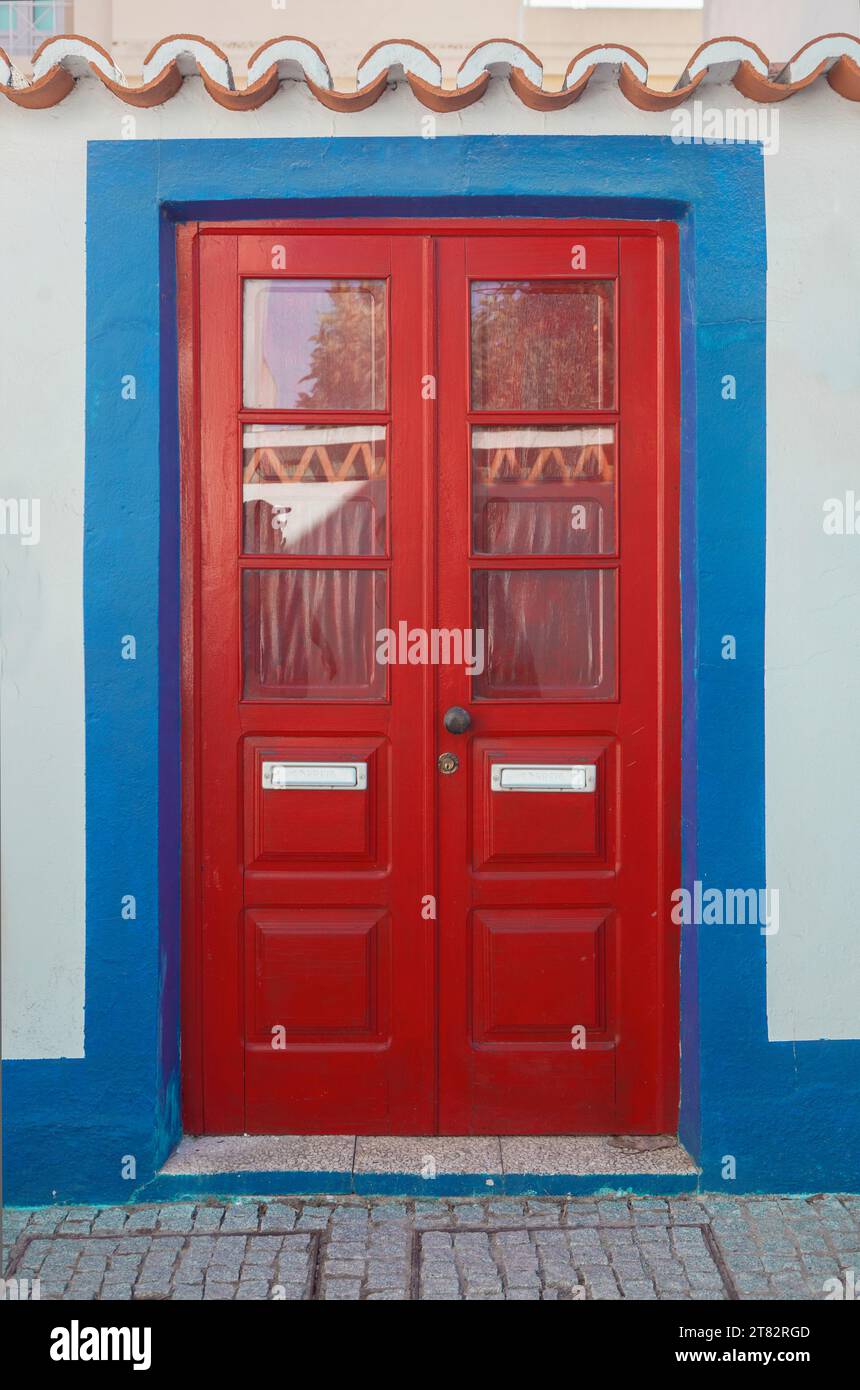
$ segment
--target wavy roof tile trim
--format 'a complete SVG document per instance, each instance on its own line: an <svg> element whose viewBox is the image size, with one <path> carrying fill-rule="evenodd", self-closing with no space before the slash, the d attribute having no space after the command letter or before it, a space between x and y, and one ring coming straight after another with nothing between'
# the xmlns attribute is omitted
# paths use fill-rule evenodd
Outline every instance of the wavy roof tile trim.
<svg viewBox="0 0 860 1390"><path fill-rule="evenodd" d="M710 40L696 49L674 89L667 91L649 87L647 64L639 54L622 46L594 46L578 54L569 64L560 90L545 90L541 61L523 45L508 39L491 39L473 48L459 68L453 88L443 88L441 63L427 48L409 40L387 40L370 49L357 68L355 91L336 91L325 58L315 44L297 37L278 37L259 47L248 62L247 85L237 89L228 57L215 45L195 35L170 35L155 46L144 61L142 85L130 86L103 47L82 36L68 35L49 38L34 54L32 80L24 79L0 48L0 93L15 105L38 110L61 103L80 79L97 79L129 106L145 108L161 105L175 95L186 77L199 76L210 96L224 108L240 111L260 108L285 82L304 82L319 102L334 111L360 111L375 103L389 84L406 81L421 104L436 112L457 111L481 99L492 77L504 77L524 105L543 112L561 109L578 100L590 84L616 83L629 102L643 111L663 111L680 105L703 85L732 83L745 98L764 103L782 101L823 78L843 98L860 103L860 38L846 34L829 34L811 40L780 70L775 72L758 46L734 36Z"/></svg>

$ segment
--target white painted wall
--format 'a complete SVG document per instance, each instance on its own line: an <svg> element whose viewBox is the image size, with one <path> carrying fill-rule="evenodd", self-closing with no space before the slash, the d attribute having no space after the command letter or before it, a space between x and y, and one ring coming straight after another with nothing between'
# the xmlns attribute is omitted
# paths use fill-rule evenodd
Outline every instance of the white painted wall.
<svg viewBox="0 0 860 1390"><path fill-rule="evenodd" d="M855 874L860 742L856 727L860 696L860 538L823 536L822 502L856 484L854 464L860 427L860 322L858 318L860 191L855 177L860 131L857 109L822 85L780 106L780 149L766 159L770 270L768 362L767 835L770 883L781 890L781 931L768 941L768 1013L772 1038L860 1037L860 892ZM42 113L0 104L0 298L2 315L0 496L35 495L42 498L42 541L29 549L0 536L2 667L4 1054L21 1057L79 1056L82 1051L84 944L84 800L81 570L84 431L84 197L86 140L120 138L128 110L95 82L82 82L66 103ZM298 86L284 89L258 112L235 115L216 106L193 78L164 109L136 113L137 138L417 134L425 111L403 87L360 115L334 115ZM481 103L438 120L438 134L649 134L670 132L670 117L640 114L611 86L593 89L565 112L545 116L525 109L502 82ZM739 105L734 88L707 88L708 106Z"/></svg>
<svg viewBox="0 0 860 1390"><path fill-rule="evenodd" d="M0 110L0 456L0 499L40 499L40 543L24 546L18 537L0 533L0 919L2 923L3 1057L79 1057L83 1055L84 853L84 731L82 598L84 387L84 197L82 133L76 120L64 124L62 110L41 114L38 132L4 101Z"/></svg>
<svg viewBox="0 0 860 1390"><path fill-rule="evenodd" d="M766 161L769 241L768 348L768 489L766 647L767 846L769 882L780 889L780 931L767 941L769 1036L781 1039L860 1038L860 878L857 873L860 797L860 536L827 536L823 529L823 502L855 488L859 501L858 444L860 437L860 185L856 177L860 131L856 108L820 94L801 96L800 120L781 107L780 152ZM826 111L826 124L801 116Z"/></svg>

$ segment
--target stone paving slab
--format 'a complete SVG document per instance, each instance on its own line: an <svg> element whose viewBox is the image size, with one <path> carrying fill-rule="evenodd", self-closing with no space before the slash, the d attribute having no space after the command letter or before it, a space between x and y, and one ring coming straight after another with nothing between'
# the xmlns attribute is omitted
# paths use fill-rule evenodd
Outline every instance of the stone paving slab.
<svg viewBox="0 0 860 1390"><path fill-rule="evenodd" d="M37 1281L42 1300L504 1301L826 1299L837 1287L860 1287L860 1196L734 1198L720 1194L700 1197L423 1200L301 1199L292 1198L189 1202L129 1207L58 1207L3 1212L6 1279Z"/></svg>
<svg viewBox="0 0 860 1390"><path fill-rule="evenodd" d="M510 1175L599 1174L622 1174L634 1171L644 1174L693 1174L698 1170L690 1156L673 1136L659 1136L624 1145L611 1136L543 1136L537 1137L505 1136L499 1139L504 1173Z"/></svg>
<svg viewBox="0 0 860 1390"><path fill-rule="evenodd" d="M162 1171L167 1174L195 1175L231 1172L314 1172L351 1173L354 1160L356 1141L355 1136L303 1136L231 1135L227 1136L185 1136L165 1163Z"/></svg>
<svg viewBox="0 0 860 1390"><path fill-rule="evenodd" d="M353 1174L408 1174L432 1181L440 1174L485 1175L501 1176L502 1172L501 1140L497 1137L447 1137L443 1136L419 1137L392 1136L388 1137L359 1137L356 1141Z"/></svg>

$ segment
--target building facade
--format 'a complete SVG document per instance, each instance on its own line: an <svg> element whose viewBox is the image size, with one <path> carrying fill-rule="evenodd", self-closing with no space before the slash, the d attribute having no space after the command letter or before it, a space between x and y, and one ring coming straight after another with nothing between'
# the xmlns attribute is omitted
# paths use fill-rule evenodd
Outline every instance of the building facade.
<svg viewBox="0 0 860 1390"><path fill-rule="evenodd" d="M678 1139L689 1164L657 1177L634 1151L624 1171L560 1174L564 1190L858 1190L860 1025L853 805L858 771L854 452L860 407L855 186L860 40L839 34L814 41L777 73L753 44L717 39L692 55L673 91L652 85L641 57L614 45L578 54L553 92L532 52L512 39L477 46L448 86L432 51L398 40L367 53L350 89L340 89L315 45L283 39L257 52L240 82L217 46L177 35L155 49L135 86L87 39L49 42L26 80L0 67L4 233L3 939L4 1153L8 1201L131 1200L194 1188L164 1166L184 1135L614 1135ZM546 1190L538 1173L522 1173L519 1190Z"/></svg>

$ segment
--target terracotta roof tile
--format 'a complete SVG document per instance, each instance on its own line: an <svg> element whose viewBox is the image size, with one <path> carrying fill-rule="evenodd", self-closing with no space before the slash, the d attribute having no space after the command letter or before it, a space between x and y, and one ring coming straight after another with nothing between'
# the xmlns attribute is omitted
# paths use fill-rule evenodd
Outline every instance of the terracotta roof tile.
<svg viewBox="0 0 860 1390"><path fill-rule="evenodd" d="M633 50L618 46L597 46L583 51L570 62L560 91L544 89L541 61L520 43L496 38L476 46L461 63L453 89L443 87L441 63L427 48L406 39L387 40L373 47L359 63L354 91L335 91L325 57L313 43L297 37L278 37L258 48L249 61L246 86L237 88L227 55L215 45L195 35L172 35L155 45L144 62L142 85L129 85L104 49L84 36L68 35L49 38L34 54L32 79L23 79L0 48L0 93L16 105L38 109L56 105L66 97L79 79L99 80L124 102L135 107L159 106L176 94L186 77L199 76L213 100L230 110L256 109L269 100L283 82L304 82L319 102L336 111L357 111L374 104L389 84L406 80L420 103L437 112L456 111L481 99L493 75L506 78L523 105L545 112L560 109L579 99L591 84L615 83L629 102L643 111L660 111L680 105L703 85L732 83L744 97L757 102L781 101L823 79L844 99L860 102L860 38L845 34L829 34L811 40L782 69L774 68L756 45L734 36L709 40L693 54L673 91L649 87L647 63Z"/></svg>

